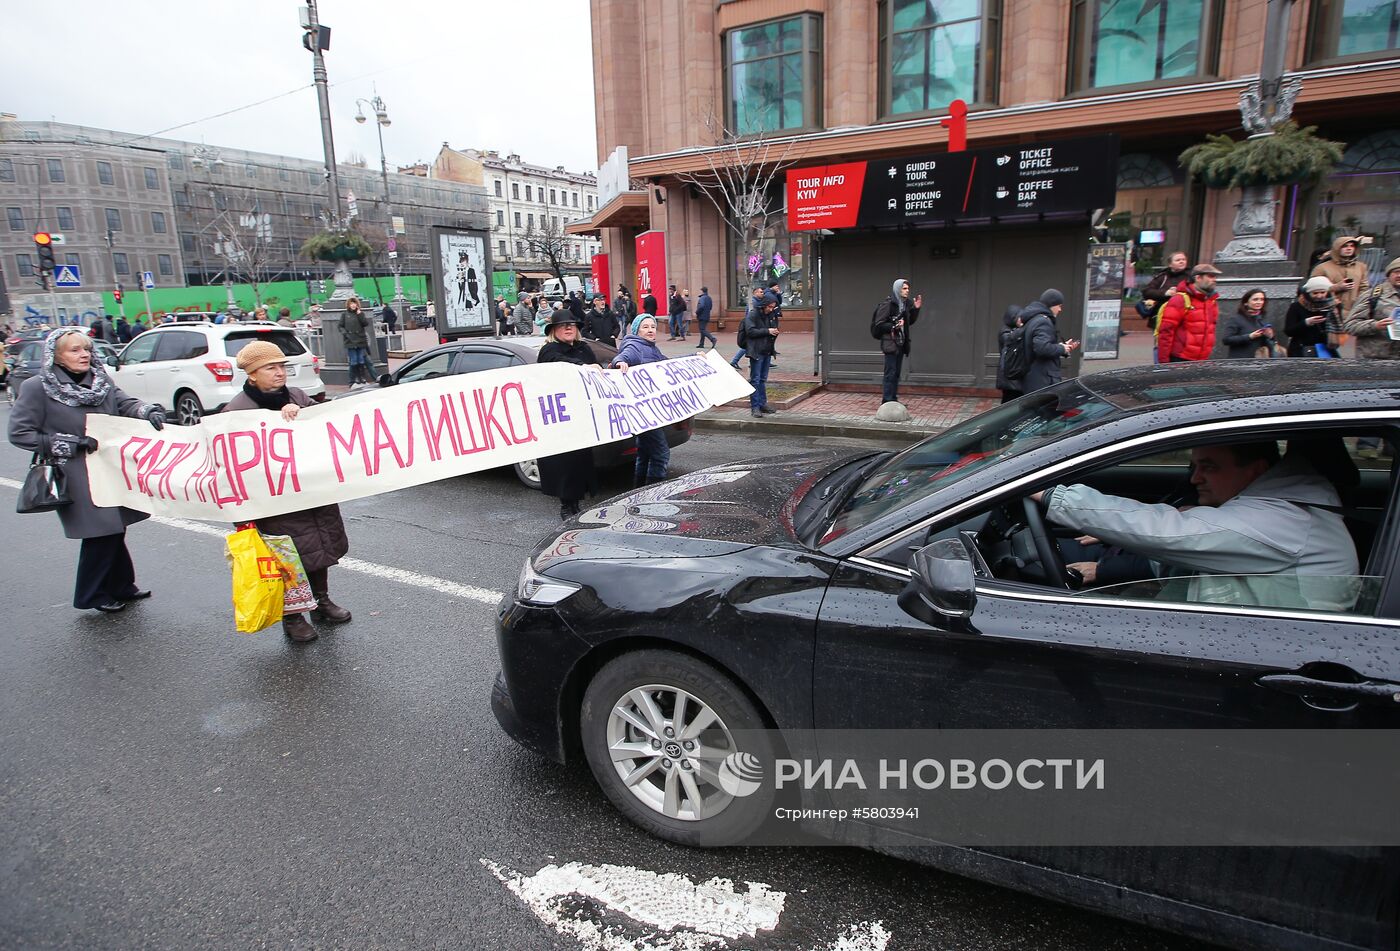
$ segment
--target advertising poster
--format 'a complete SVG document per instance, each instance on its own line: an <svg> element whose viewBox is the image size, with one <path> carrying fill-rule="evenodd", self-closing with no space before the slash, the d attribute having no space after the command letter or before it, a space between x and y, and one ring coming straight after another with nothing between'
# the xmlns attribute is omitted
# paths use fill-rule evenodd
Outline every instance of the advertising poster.
<svg viewBox="0 0 1400 951"><path fill-rule="evenodd" d="M1118 358L1122 305L1128 249L1126 244L1099 244L1091 246L1089 256L1083 342L1083 360L1109 360Z"/></svg>
<svg viewBox="0 0 1400 951"><path fill-rule="evenodd" d="M601 253L593 256L591 260L591 268L592 288L593 292L603 295L606 300L610 301L613 288L611 281L609 254Z"/></svg>
<svg viewBox="0 0 1400 951"><path fill-rule="evenodd" d="M493 332L493 322L491 314L493 282L486 231L439 228L432 228L433 266L439 328L442 333L456 336Z"/></svg>
<svg viewBox="0 0 1400 951"><path fill-rule="evenodd" d="M636 300L639 304L648 289L661 301L667 292L667 284L665 233L656 229L638 234L635 240L637 272L635 276Z"/></svg>

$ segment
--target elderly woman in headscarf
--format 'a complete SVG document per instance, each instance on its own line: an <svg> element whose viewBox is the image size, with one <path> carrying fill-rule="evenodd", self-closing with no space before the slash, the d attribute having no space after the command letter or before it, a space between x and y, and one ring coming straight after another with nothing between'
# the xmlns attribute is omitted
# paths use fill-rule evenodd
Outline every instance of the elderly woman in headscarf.
<svg viewBox="0 0 1400 951"><path fill-rule="evenodd" d="M115 415L146 419L157 431L165 426L165 413L158 404L147 404L120 391L102 365L93 361L92 340L77 327L54 330L46 338L40 374L24 382L9 419L9 442L62 465L71 503L56 510L67 537L81 540L73 604L76 609L115 613L124 609L129 602L149 597L150 591L137 588L133 564L125 543L125 527L147 518L148 514L123 507L98 507L92 501L85 455L97 449L97 442L86 434L86 418L91 415Z"/></svg>
<svg viewBox="0 0 1400 951"><path fill-rule="evenodd" d="M644 312L632 321L629 332L622 340L620 349L610 367L626 370L630 367L665 360L665 356L656 344L657 324L655 316ZM664 429L660 428L635 434L637 452L634 473L634 488L663 481L667 476L670 452Z"/></svg>
<svg viewBox="0 0 1400 951"><path fill-rule="evenodd" d="M328 592L328 570L348 552L348 537L337 504L329 504L300 511L257 519L257 529L264 535L286 535L292 538L317 604L310 614L323 623L338 624L352 620L351 612L331 601ZM237 353L236 364L248 375L242 391L224 407L223 412L258 410L275 412L287 423L295 420L301 409L313 404L311 397L300 389L287 386L286 367L288 357L279 346L269 341L256 340L245 344ZM292 641L302 643L316 640L320 634L303 613L289 613L283 617L284 634Z"/></svg>

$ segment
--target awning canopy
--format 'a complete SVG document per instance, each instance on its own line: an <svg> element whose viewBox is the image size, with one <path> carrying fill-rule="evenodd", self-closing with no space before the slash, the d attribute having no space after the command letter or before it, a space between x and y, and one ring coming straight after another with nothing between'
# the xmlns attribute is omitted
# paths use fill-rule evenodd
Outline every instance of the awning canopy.
<svg viewBox="0 0 1400 951"><path fill-rule="evenodd" d="M555 277L552 272L536 271L534 272L526 271L517 272L518 276L529 279L543 280Z"/></svg>
<svg viewBox="0 0 1400 951"><path fill-rule="evenodd" d="M606 205L601 208L590 218L569 223L565 228L566 233L573 235L594 235L602 228L631 227L645 229L650 227L650 219L649 194L644 191L627 191L619 194Z"/></svg>

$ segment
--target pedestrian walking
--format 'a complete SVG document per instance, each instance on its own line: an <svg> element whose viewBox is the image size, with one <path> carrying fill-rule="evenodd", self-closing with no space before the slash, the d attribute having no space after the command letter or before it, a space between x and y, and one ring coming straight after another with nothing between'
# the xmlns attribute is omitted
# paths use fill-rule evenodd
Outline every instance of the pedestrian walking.
<svg viewBox="0 0 1400 951"><path fill-rule="evenodd" d="M910 329L919 317L922 304L922 295L916 295L911 299L911 289L908 280L899 278L892 283L892 294L878 305L872 319L872 335L879 339L884 361L882 402L898 402L898 385L904 359L910 352Z"/></svg>
<svg viewBox="0 0 1400 951"><path fill-rule="evenodd" d="M1312 271L1310 277L1325 277L1330 283L1330 291L1337 303L1340 318L1344 320L1348 318L1357 301L1365 297L1369 288L1367 267L1359 256L1360 237L1355 236L1337 236L1329 251L1325 253Z"/></svg>
<svg viewBox="0 0 1400 951"><path fill-rule="evenodd" d="M1214 347L1218 318L1218 295L1215 290L1217 278L1222 272L1208 263L1199 263L1190 271L1190 280L1179 283L1158 311L1157 336L1157 363L1201 361L1209 359Z"/></svg>
<svg viewBox="0 0 1400 951"><path fill-rule="evenodd" d="M503 294L497 294L493 305L497 336L508 336L512 334L511 313L511 308Z"/></svg>
<svg viewBox="0 0 1400 951"><path fill-rule="evenodd" d="M112 613L123 610L129 602L149 597L151 592L137 587L133 564L124 540L127 526L146 519L148 514L123 507L98 507L92 501L86 455L99 447L94 439L85 435L88 415L113 415L145 419L157 430L164 429L165 415L159 404L147 404L120 391L100 363L93 361L92 342L79 328L60 328L46 335L40 374L24 382L9 418L8 431L10 443L62 466L71 502L56 510L67 538L81 539L73 602L74 608Z"/></svg>
<svg viewBox="0 0 1400 951"><path fill-rule="evenodd" d="M614 312L606 309L601 296L595 296L591 307L586 313L587 320L583 325L583 332L585 337L605 344L616 349L619 324L617 316Z"/></svg>
<svg viewBox="0 0 1400 951"><path fill-rule="evenodd" d="M534 311L529 297L522 294L518 299L517 303L512 313L515 335L530 336L534 334Z"/></svg>
<svg viewBox="0 0 1400 951"><path fill-rule="evenodd" d="M654 315L642 314L635 318L611 366L626 371L629 367L666 360L665 356L656 344L657 326ZM664 481L667 475L670 452L664 427L637 433L635 437L637 450L634 471L634 487Z"/></svg>
<svg viewBox="0 0 1400 951"><path fill-rule="evenodd" d="M261 518L256 521L257 530L264 535L286 535L292 538L317 604L310 613L313 618L328 624L340 624L352 620L351 612L331 601L328 590L328 572L348 551L348 537L337 504L329 504L289 513ZM277 413L285 423L295 422L301 408L313 405L313 400L301 389L287 386L286 365L288 358L277 345L267 341L252 341L238 351L236 365L248 375L243 388L221 411L262 410ZM283 632L292 642L303 643L316 640L320 634L303 612L283 616Z"/></svg>
<svg viewBox="0 0 1400 951"><path fill-rule="evenodd" d="M759 308L748 313L741 325L741 334L745 341L750 371L750 383L753 389L750 398L752 417L759 418L776 413L767 402L766 385L779 332L774 315L779 303L774 295L765 292Z"/></svg>
<svg viewBox="0 0 1400 951"><path fill-rule="evenodd" d="M130 339L133 339L146 331L147 327L139 316L130 325Z"/></svg>
<svg viewBox="0 0 1400 951"><path fill-rule="evenodd" d="M1355 302L1347 316L1344 331L1356 337L1356 355L1359 359L1378 360L1400 360L1400 256L1386 265L1385 281Z"/></svg>
<svg viewBox="0 0 1400 951"><path fill-rule="evenodd" d="M1145 320L1149 328L1156 328L1158 311L1179 284L1189 278L1188 257L1185 251L1177 250L1169 254L1167 266L1156 273L1142 289L1142 300L1135 306L1138 312Z"/></svg>
<svg viewBox="0 0 1400 951"><path fill-rule="evenodd" d="M642 302L642 312L654 318L658 315L658 302L649 286L644 292L644 296Z"/></svg>
<svg viewBox="0 0 1400 951"><path fill-rule="evenodd" d="M281 326L295 328L295 323L292 318L290 308L284 306L279 309L279 314L277 324Z"/></svg>
<svg viewBox="0 0 1400 951"><path fill-rule="evenodd" d="M372 328L370 319L362 308L360 300L357 296L351 296L347 301L341 325L341 334L347 357L349 383L352 387L359 382L374 384L374 379L368 349Z"/></svg>
<svg viewBox="0 0 1400 951"><path fill-rule="evenodd" d="M700 339L695 348L703 349L707 338L711 343L711 349L717 348L717 338L709 332L708 328L713 306L713 302L706 286L702 286L700 295L696 302L695 313Z"/></svg>
<svg viewBox="0 0 1400 951"><path fill-rule="evenodd" d="M1062 361L1080 347L1079 342L1073 339L1059 340L1057 319L1063 309L1064 296L1058 289L1047 288L1038 299L1021 310L1019 318L1023 326L1030 363L1021 388L1023 393L1030 393L1061 382L1062 377Z"/></svg>
<svg viewBox="0 0 1400 951"><path fill-rule="evenodd" d="M754 312L761 309L765 291L761 285L757 285L752 288L750 297L747 303L745 318ZM736 336L736 341L738 348L736 352L729 362L731 366L737 369L740 360L747 355L747 347L741 320L740 328Z"/></svg>
<svg viewBox="0 0 1400 951"><path fill-rule="evenodd" d="M385 303L379 313L379 319L385 323L388 333L392 334L397 332L398 314L389 303Z"/></svg>
<svg viewBox="0 0 1400 951"><path fill-rule="evenodd" d="M94 321L89 335L95 339L110 343L116 343L117 341L114 327L110 316L105 314Z"/></svg>
<svg viewBox="0 0 1400 951"><path fill-rule="evenodd" d="M560 499L560 519L567 519L580 513L580 501L597 489L592 447L585 447L572 451L538 459L542 492ZM553 314L546 331L549 342L542 346L537 359L537 363L563 362L583 366L602 366L595 353L580 337L581 326L574 314L566 308Z"/></svg>
<svg viewBox="0 0 1400 951"><path fill-rule="evenodd" d="M130 342L132 334L130 325L124 317L118 317L114 325L115 342L119 344L124 344Z"/></svg>
<svg viewBox="0 0 1400 951"><path fill-rule="evenodd" d="M1247 291L1241 299L1236 313L1227 318L1221 329L1222 342L1228 347L1227 358L1237 359L1269 358L1274 356L1274 331L1272 325L1264 318L1268 295L1261 289L1256 288Z"/></svg>
<svg viewBox="0 0 1400 951"><path fill-rule="evenodd" d="M686 339L686 329L688 306L685 296L677 290L676 285L670 285L670 292L668 308L671 335L668 340Z"/></svg>
<svg viewBox="0 0 1400 951"><path fill-rule="evenodd" d="M996 377L996 385L1002 394L1001 402L1006 403L1023 395L1024 375L1013 379L1008 373L1007 363L1008 347L1016 330L1023 326L1020 316L1022 308L1017 305L1009 305L1002 317L1003 328L999 333L999 359Z"/></svg>
<svg viewBox="0 0 1400 951"><path fill-rule="evenodd" d="M619 284L613 306L614 312L618 314L624 335L638 313L636 305L631 296L630 292L626 286Z"/></svg>
<svg viewBox="0 0 1400 951"><path fill-rule="evenodd" d="M1331 293L1332 282L1325 276L1311 277L1299 287L1295 300L1285 313L1285 332L1289 338L1287 353L1289 357L1311 357L1332 358L1338 356L1329 344L1329 325L1335 321L1335 301Z"/></svg>

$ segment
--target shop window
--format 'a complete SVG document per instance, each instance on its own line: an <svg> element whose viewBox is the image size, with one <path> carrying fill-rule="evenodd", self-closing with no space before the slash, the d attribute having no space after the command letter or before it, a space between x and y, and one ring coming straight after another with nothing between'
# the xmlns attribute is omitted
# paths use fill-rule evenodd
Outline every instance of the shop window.
<svg viewBox="0 0 1400 951"><path fill-rule="evenodd" d="M1125 275L1125 286L1130 300L1166 265L1168 256L1186 243L1181 213L1185 183L1174 157L1165 154L1127 153L1119 158L1117 178L1117 199L1114 210L1107 220L1108 240L1129 244L1129 266Z"/></svg>
<svg viewBox="0 0 1400 951"><path fill-rule="evenodd" d="M814 15L805 15L732 30L724 35L726 102L726 127L736 135L743 136L785 130L822 127L821 19Z"/></svg>
<svg viewBox="0 0 1400 951"><path fill-rule="evenodd" d="M1314 62L1346 57L1363 57L1400 47L1400 0L1320 0L1312 5L1309 32L1308 60Z"/></svg>
<svg viewBox="0 0 1400 951"><path fill-rule="evenodd" d="M1124 0L1073 0L1071 23L1070 86L1073 91L1191 79L1214 74L1216 64L1219 0L1160 0L1154 3L1135 3Z"/></svg>
<svg viewBox="0 0 1400 951"><path fill-rule="evenodd" d="M886 0L880 4L880 92L881 114L886 116L945 111L951 101L958 98L973 104L995 102L998 67L1000 0Z"/></svg>
<svg viewBox="0 0 1400 951"><path fill-rule="evenodd" d="M1372 239L1359 250L1361 260L1367 265L1369 282L1375 287L1384 281L1383 267L1400 252L1400 128L1381 130L1358 139L1349 145L1333 173L1318 188L1317 221L1312 233L1312 246L1296 249L1309 262L1329 248L1337 235L1360 235ZM1294 196L1289 195L1289 208Z"/></svg>
<svg viewBox="0 0 1400 951"><path fill-rule="evenodd" d="M751 219L745 231L751 237L746 245L736 239L734 228L728 229L730 259L733 263L729 307L746 308L753 287L760 284L765 287L777 282L782 290L784 308L807 307L813 304L811 277L806 266L808 262L807 236L804 232L790 233L787 228L784 185L778 180L770 190L764 210Z"/></svg>

